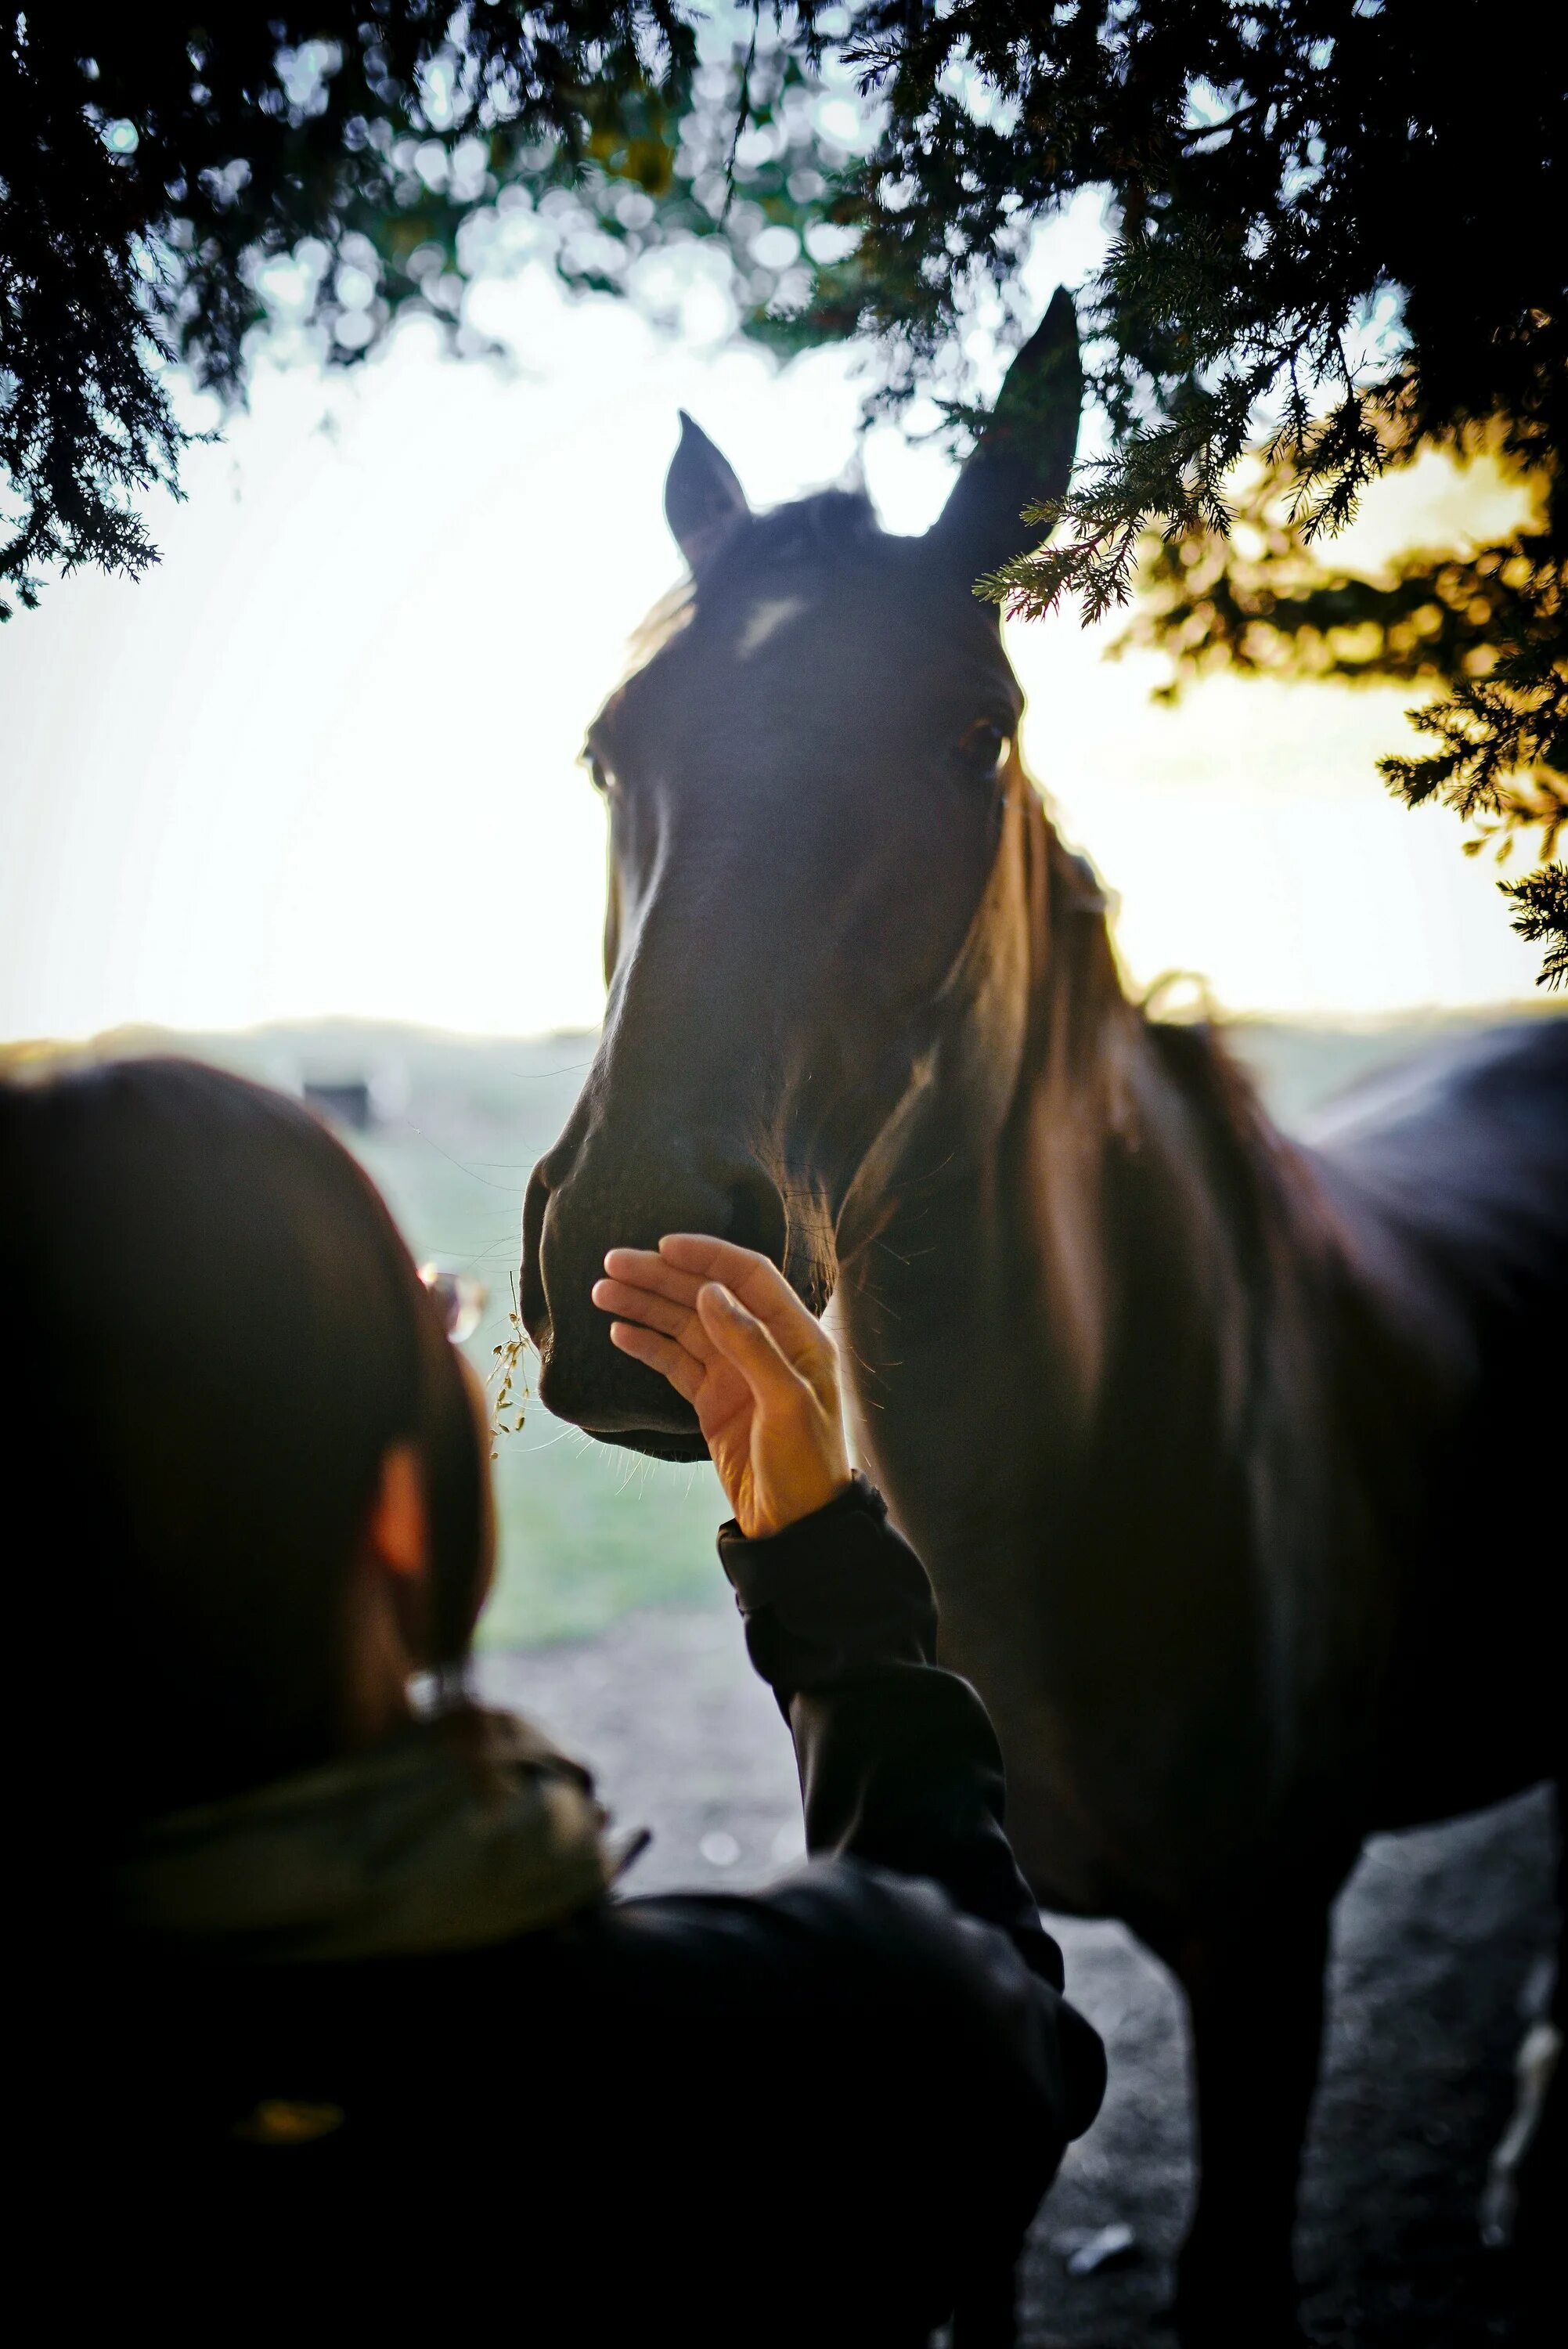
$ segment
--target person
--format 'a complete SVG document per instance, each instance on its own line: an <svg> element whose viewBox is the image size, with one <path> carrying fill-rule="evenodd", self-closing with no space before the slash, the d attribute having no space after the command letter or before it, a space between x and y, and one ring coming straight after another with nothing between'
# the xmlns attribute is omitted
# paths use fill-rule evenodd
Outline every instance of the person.
<svg viewBox="0 0 1568 2349"><path fill-rule="evenodd" d="M975 1692L934 1662L935 1609L924 1572L846 1455L833 1344L765 1258L702 1235L611 1253L597 1294L616 1343L665 1374L693 1402L735 1513L718 1538L752 1662L774 1691L799 1754L809 1858L763 1891L636 1896L589 1775L524 1722L485 1712L469 1692L469 1652L494 1551L483 1402L369 1177L303 1105L195 1062L142 1059L0 1084L0 1259L16 1363L11 1488L51 1496L22 1585L44 1614L21 1638L62 1659L46 1764L26 1804L28 1941L46 1993L24 2009L48 2053L46 2175L81 2248L57 2282L79 2314L93 2290L120 2321L150 2313L173 2338L273 2325L405 2336L503 2321L531 2341L917 2344L952 2316L960 2341L1010 2338L1013 2261L1067 2143L1093 2119L1105 2081L1099 2040L1063 1996L1061 1962L1006 1841L1000 1753Z"/></svg>

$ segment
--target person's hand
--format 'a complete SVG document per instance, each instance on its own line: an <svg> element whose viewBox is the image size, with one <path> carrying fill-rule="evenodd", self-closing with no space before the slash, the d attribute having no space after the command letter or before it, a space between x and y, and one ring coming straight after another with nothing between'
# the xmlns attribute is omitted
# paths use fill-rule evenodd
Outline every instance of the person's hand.
<svg viewBox="0 0 1568 2349"><path fill-rule="evenodd" d="M825 1505L850 1482L835 1347L777 1268L761 1255L710 1237L669 1235L653 1250L614 1248L604 1257L606 1274L593 1288L593 1302L612 1316L611 1342L662 1373L692 1406L742 1533L750 1539L769 1536Z"/></svg>

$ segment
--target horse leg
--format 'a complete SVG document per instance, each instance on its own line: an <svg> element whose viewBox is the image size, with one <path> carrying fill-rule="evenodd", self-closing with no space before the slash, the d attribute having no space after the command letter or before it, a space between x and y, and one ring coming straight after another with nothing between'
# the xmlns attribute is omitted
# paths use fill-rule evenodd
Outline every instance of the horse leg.
<svg viewBox="0 0 1568 2349"><path fill-rule="evenodd" d="M1292 2240L1301 2156L1319 2063L1332 1889L1317 1877L1307 1895L1295 1890L1208 1935L1199 1935L1171 1954L1189 2002L1199 2158L1199 2194L1193 2224L1180 2257L1175 2316L1183 2349L1270 2349L1302 2340L1296 2321Z"/></svg>

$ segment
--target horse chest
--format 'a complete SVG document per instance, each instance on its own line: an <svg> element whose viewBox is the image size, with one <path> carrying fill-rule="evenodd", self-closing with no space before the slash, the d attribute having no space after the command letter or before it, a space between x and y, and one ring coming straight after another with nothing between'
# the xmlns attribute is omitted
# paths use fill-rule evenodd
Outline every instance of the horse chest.
<svg viewBox="0 0 1568 2349"><path fill-rule="evenodd" d="M1191 1613L1170 1602L1189 1562L1170 1551L1118 1557L1079 1528L1052 1525L1049 1507L1037 1504L1008 1526L994 1495L978 1523L963 1527L902 1493L895 1475L887 1483L894 1511L927 1559L938 1594L941 1661L975 1683L994 1718L1007 1767L1009 1829L1031 1882L1046 1906L1090 1913L1179 1910L1257 1841L1265 1825L1259 1792L1278 1783L1275 1723L1263 1701L1243 1609L1234 1602Z"/></svg>

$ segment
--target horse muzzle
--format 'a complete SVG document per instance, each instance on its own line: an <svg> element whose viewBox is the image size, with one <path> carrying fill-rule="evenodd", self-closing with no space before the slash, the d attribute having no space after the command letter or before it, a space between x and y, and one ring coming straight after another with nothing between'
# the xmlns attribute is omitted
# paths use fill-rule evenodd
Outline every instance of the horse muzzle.
<svg viewBox="0 0 1568 2349"><path fill-rule="evenodd" d="M810 1218L793 1218L779 1187L759 1166L717 1146L686 1143L660 1148L630 1134L612 1146L602 1133L583 1150L571 1147L569 1133L535 1167L524 1201L521 1298L524 1325L540 1358L539 1396L548 1410L602 1441L668 1460L696 1460L707 1455L693 1409L661 1375L622 1353L610 1343L608 1317L593 1304L591 1293L611 1247L653 1247L671 1231L707 1232L757 1250L785 1269L799 1295L819 1310L831 1285L815 1250L788 1245L809 1230Z"/></svg>

